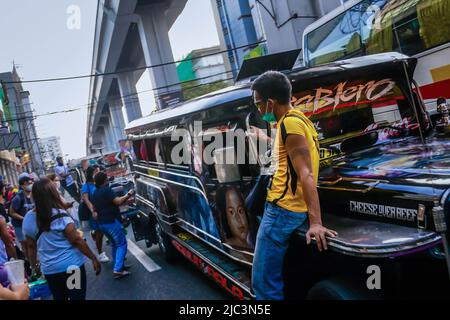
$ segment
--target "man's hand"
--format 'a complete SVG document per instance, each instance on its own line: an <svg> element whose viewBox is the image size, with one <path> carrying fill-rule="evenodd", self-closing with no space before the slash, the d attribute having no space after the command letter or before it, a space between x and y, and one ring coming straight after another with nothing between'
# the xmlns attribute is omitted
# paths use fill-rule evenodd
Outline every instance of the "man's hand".
<svg viewBox="0 0 450 320"><path fill-rule="evenodd" d="M326 236L334 238L338 235L337 232L332 230L328 229L320 224L311 224L310 228L306 235L307 244L309 245L311 242L311 238L314 237L317 243L318 249L321 253L322 250L328 250Z"/></svg>
<svg viewBox="0 0 450 320"><path fill-rule="evenodd" d="M101 272L101 268L102 269L101 265L97 258L96 258L92 260L93 267L96 274L97 277Z"/></svg>

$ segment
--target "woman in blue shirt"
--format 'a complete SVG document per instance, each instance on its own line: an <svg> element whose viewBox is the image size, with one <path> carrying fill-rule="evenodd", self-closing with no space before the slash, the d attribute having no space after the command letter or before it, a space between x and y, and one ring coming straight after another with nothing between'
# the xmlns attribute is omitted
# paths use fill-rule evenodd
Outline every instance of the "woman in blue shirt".
<svg viewBox="0 0 450 320"><path fill-rule="evenodd" d="M49 287L55 300L84 300L86 295L86 285L85 256L91 260L97 275L101 272L101 266L95 255L90 249L76 228L74 220L66 213L64 204L55 186L50 179L44 178L33 184L32 193L36 208L27 213L23 222L23 231L27 239L29 257L32 267L37 271L37 257L39 257L42 272L47 280Z"/></svg>
<svg viewBox="0 0 450 320"><path fill-rule="evenodd" d="M91 235L96 244L96 246L98 253L98 257L99 261L105 263L110 261L106 254L102 249L103 247L103 233L99 229L97 221L97 213L92 203L92 199L95 192L96 188L94 180L94 176L99 172L99 169L92 166L89 166L86 170L86 183L83 184L81 191L82 196L82 200L85 206L89 210L90 216L89 220L89 224L91 231Z"/></svg>

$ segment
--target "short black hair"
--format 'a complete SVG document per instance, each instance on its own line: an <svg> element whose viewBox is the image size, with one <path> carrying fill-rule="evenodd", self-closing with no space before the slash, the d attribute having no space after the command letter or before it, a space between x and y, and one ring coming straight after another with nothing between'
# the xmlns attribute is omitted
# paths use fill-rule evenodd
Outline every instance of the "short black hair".
<svg viewBox="0 0 450 320"><path fill-rule="evenodd" d="M253 83L251 88L253 91L257 91L264 101L271 99L277 100L280 104L286 104L290 103L291 99L292 91L292 86L287 76L280 72L274 71L268 71L258 77Z"/></svg>
<svg viewBox="0 0 450 320"><path fill-rule="evenodd" d="M437 105L440 105L447 102L446 98L442 97L439 97L437 100Z"/></svg>
<svg viewBox="0 0 450 320"><path fill-rule="evenodd" d="M86 178L87 182L94 182L94 177L95 167L93 166L89 166L86 170Z"/></svg>
<svg viewBox="0 0 450 320"><path fill-rule="evenodd" d="M100 172L96 174L94 180L95 178L95 184L97 188L99 188L104 185L108 178L107 174L103 172Z"/></svg>
<svg viewBox="0 0 450 320"><path fill-rule="evenodd" d="M23 186L26 183L30 181L31 181L33 180L29 177L25 176L25 177L20 178L18 182L19 182L19 186Z"/></svg>

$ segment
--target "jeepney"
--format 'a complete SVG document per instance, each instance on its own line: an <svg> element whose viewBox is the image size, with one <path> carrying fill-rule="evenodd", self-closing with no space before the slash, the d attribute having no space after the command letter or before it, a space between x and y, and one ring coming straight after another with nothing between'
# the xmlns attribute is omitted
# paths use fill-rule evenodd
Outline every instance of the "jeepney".
<svg viewBox="0 0 450 320"><path fill-rule="evenodd" d="M449 297L450 287L448 246L450 206L450 137L436 134L413 76L417 60L397 53L387 53L334 62L314 68L292 70L287 73L293 85L293 106L303 111L314 123L319 134L321 149L320 177L318 186L324 224L340 234L329 241L329 251L320 253L314 245L307 246L305 240L306 228L296 231L286 257L285 280L286 298L331 299L365 299ZM250 83L244 83L205 96L176 107L158 112L129 124L126 131L134 151L133 170L135 177L138 214L131 219L136 241L145 240L148 246L158 245L168 261L175 261L180 256L184 256L237 299L254 299L251 287L251 268L258 224L264 212L253 212L246 207L248 197L258 178L271 165L268 153L254 144L252 129L270 130L253 104ZM245 153L241 162L232 141L227 143L226 135L244 131ZM214 161L205 162L202 151L207 150ZM222 162L226 154L231 154L232 161ZM224 141L222 145L215 146L216 139ZM232 218L229 207L237 209ZM200 135L201 143L195 143Z"/></svg>

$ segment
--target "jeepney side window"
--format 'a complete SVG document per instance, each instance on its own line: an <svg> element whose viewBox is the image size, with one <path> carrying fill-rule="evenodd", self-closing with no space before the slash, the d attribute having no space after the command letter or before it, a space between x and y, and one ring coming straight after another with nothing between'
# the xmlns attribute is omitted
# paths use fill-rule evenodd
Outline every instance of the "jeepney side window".
<svg viewBox="0 0 450 320"><path fill-rule="evenodd" d="M133 150L136 157L138 161L148 161L147 156L147 154L145 148L145 144L143 140L136 140L134 141L133 142Z"/></svg>
<svg viewBox="0 0 450 320"><path fill-rule="evenodd" d="M146 139L144 140L138 140L133 142L133 147L134 153L139 161L162 163L164 162L162 155L162 152L159 139Z"/></svg>
<svg viewBox="0 0 450 320"><path fill-rule="evenodd" d="M166 164L183 165L189 165L191 161L190 160L191 155L190 152L191 148L190 137L185 134L184 135L170 136L161 138L160 142L162 147L162 153Z"/></svg>
<svg viewBox="0 0 450 320"><path fill-rule="evenodd" d="M272 138L274 134L266 121L263 120L261 115L259 111L256 110L248 114L246 121L248 160L250 164L258 165L258 169L262 169L270 165L270 153L272 145Z"/></svg>
<svg viewBox="0 0 450 320"><path fill-rule="evenodd" d="M262 148L262 144L254 143L255 138L250 132L256 134L258 129L261 135L266 136L270 140L267 136L267 127L260 117L255 117L251 119L247 118L242 113L240 119L246 119L247 125L238 120L228 122L225 124L216 124L215 126L207 128L202 132L203 138L203 162L209 173L210 179L216 179L221 183L226 183L239 181L242 179L250 179L260 174L259 159L266 155L267 148ZM207 157L212 161L206 162ZM247 127L252 127L252 130L248 130Z"/></svg>
<svg viewBox="0 0 450 320"><path fill-rule="evenodd" d="M207 169L210 179L214 180L218 180L219 183L227 183L240 181L243 173L239 161L239 153L240 145L245 148L245 131L237 132L236 130L238 126L236 121L228 121L225 123L217 123L214 125L207 126L202 132L202 160L203 164Z"/></svg>

